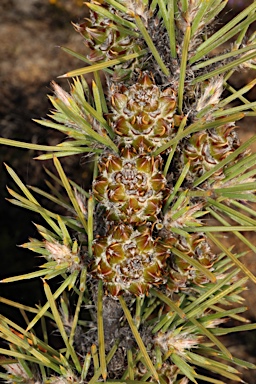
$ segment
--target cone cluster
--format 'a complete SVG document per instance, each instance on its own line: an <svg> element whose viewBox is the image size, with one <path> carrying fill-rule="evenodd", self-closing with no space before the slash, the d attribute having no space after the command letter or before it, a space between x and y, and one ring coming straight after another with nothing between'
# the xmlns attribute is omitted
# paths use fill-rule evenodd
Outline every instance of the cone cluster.
<svg viewBox="0 0 256 384"><path fill-rule="evenodd" d="M87 57L90 62L102 62L117 59L121 62L114 64L108 77L108 111L104 117L115 136L113 140L118 149L118 153L107 150L100 156L98 164L98 176L93 182L93 194L101 209L100 219L102 228L102 216L105 233L95 231L95 239L93 243L93 259L88 266L91 275L104 281L107 292L114 296L128 292L140 296L148 293L150 287L157 285L175 292L188 289L194 284L203 284L209 281L207 270L213 270L215 257L211 251L205 233L188 233L182 228L191 226L200 227L205 203L204 198L191 198L187 196L187 189L192 187L194 182L224 159L239 146L234 130L234 123L216 124L213 128L196 130L173 145L167 145L177 137L182 120L186 119L189 124L196 123L198 111L202 114L205 110L205 123L215 120L212 113L216 108L222 92L222 79L218 78L195 87L189 80L184 83L184 107L182 112L178 102L180 74L181 49L177 49L179 60L170 59L169 44L166 40L166 30L163 23L156 24L157 17L148 11L140 0L129 1L126 5L129 12L122 12L123 6L115 8L108 2L92 0L88 5L90 12L90 18L74 27L83 35L89 52ZM166 67L173 74L168 77L162 73L150 54L142 58L138 55L137 59L121 61L124 56L148 50L145 41L141 39L135 29L129 28L134 25L135 15L139 16L152 36L153 41L161 56ZM191 2L186 18L180 9L184 24L177 23L177 41L183 41L187 32L190 15L197 11L197 6ZM223 169L218 169L213 178L206 181L205 187L223 179ZM188 52L189 58L202 41L198 36L191 39L191 48ZM179 180L185 168L187 173ZM171 155L169 167L165 165ZM179 182L178 194L176 188Z"/></svg>
<svg viewBox="0 0 256 384"><path fill-rule="evenodd" d="M168 141L174 131L174 115L176 104L175 92L170 88L162 92L155 84L153 77L146 73L141 75L137 83L129 87L121 86L113 86L111 99L112 113L107 116L116 135L120 155L103 154L99 162L99 176L94 180L93 187L94 196L104 209L107 229L107 235L94 241L94 260L90 266L90 270L93 275L104 280L109 293L114 296L125 292L129 292L139 296L148 292L150 286L166 283L166 261L170 256L170 251L161 238L157 236L154 228L159 219L164 202L168 194L167 180L163 173L163 156L152 156L152 152Z"/></svg>
<svg viewBox="0 0 256 384"><path fill-rule="evenodd" d="M179 234L178 229L188 225L193 221L197 226L201 222L193 216L202 208L203 204L186 199L170 206L164 216L163 209L173 189L176 180L171 180L171 174L164 175L163 165L169 150L162 151L160 155L154 156L154 152L173 138L177 132L177 121L180 121L180 116L176 115L176 91L170 88L163 90L156 85L152 75L146 72L141 74L136 84L130 86L120 85L112 85L110 92L112 113L108 113L108 120L115 133L120 154L107 153L101 156L98 166L99 173L93 184L94 196L104 210L104 217L107 230L105 234L94 241L93 250L94 259L89 268L92 275L103 280L107 290L111 295L116 296L125 292L129 292L138 296L146 294L151 286L161 285L174 292L187 289L193 284L203 284L209 281L203 272L181 257L174 254L174 248L209 269L213 266L215 257L211 251L205 235L201 233L189 235ZM229 135L230 129L225 126L213 131L205 131L201 134L196 133L180 143L176 156L181 152L182 154L176 162L180 172L189 161L188 180L199 176L234 150L235 146Z"/></svg>
<svg viewBox="0 0 256 384"><path fill-rule="evenodd" d="M135 38L132 34L128 34L125 30L121 31L118 27L118 21L124 19L128 23L131 18L128 14L122 12L101 0L97 1L92 0L91 2L87 4L90 9L90 18L86 19L82 23L74 25L75 29L85 38L85 43L89 50L88 60L92 63L116 59L124 55L128 55L140 50ZM119 81L124 80L130 77L134 67L136 64L136 60L132 60L128 63L122 64L117 66L112 80ZM105 14L99 13L97 9L98 5L107 13ZM117 21L113 20L111 16L113 14Z"/></svg>

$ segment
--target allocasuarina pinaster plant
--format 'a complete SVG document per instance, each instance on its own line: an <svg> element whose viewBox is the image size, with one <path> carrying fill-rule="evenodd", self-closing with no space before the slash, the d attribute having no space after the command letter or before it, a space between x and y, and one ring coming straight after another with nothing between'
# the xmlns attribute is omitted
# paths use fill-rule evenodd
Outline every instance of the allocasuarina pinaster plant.
<svg viewBox="0 0 256 384"><path fill-rule="evenodd" d="M25 326L21 327L2 315L0 321L1 338L8 342L8 347L0 349L2 365L7 372L0 375L5 383L52 383L57 384L110 382L137 383L154 382L164 384L210 383L223 384L230 380L242 382L237 367L256 368L253 364L236 359L217 337L234 332L256 329L239 314L245 311L241 297L247 278L256 279L240 260L241 255L222 244L221 235L231 233L250 250L255 252L256 247L243 236L242 231L256 231L255 211L250 205L256 201L255 162L256 156L247 149L256 140L256 136L241 145L235 131L237 121L246 116L255 116L256 103L250 103L243 95L255 85L255 80L236 91L227 81L234 71L255 67L256 48L255 35L248 35L249 26L256 20L256 2L252 4L215 33L214 21L229 0L144 0L93 0L87 4L91 16L73 27L83 36L88 54L77 53L67 48L62 49L88 64L86 66L61 76L73 79L69 94L53 82L54 96L50 96L53 107L48 119L37 121L42 125L63 132L66 140L52 147L17 142L9 139L0 139L0 143L50 152L37 157L42 160L52 158L58 175L46 171L58 188L48 181L49 193L33 187L29 189L11 168L6 169L22 191L22 195L10 189L12 203L37 212L45 219L47 226L37 226L41 239L31 239L22 246L46 258L39 271L4 279L3 283L42 276L47 300L44 305L33 308L1 298L2 302L23 309ZM95 164L91 189L87 192L65 176L59 157L86 153ZM67 215L60 215L41 206L33 192L43 196L67 210ZM54 293L50 287L49 281L58 276L63 280ZM231 318L246 323L235 327L220 326ZM48 341L48 334L53 325L59 342ZM42 338L37 337L33 328L39 320L42 325ZM93 77L92 86L88 85L83 75L91 73ZM234 42L222 53L221 49L232 37ZM102 85L99 70L106 78L106 88ZM227 106L235 99L241 103L236 107ZM35 317L29 321L25 312L33 313ZM215 225L206 225L210 218L215 219Z"/></svg>

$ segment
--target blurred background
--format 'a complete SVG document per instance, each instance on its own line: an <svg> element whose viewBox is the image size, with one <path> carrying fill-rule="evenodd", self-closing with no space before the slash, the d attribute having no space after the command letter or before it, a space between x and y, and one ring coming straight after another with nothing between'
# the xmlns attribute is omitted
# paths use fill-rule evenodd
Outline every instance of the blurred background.
<svg viewBox="0 0 256 384"><path fill-rule="evenodd" d="M85 47L82 39L73 29L71 22L81 22L86 15L86 8L81 0L0 0L0 136L8 138L42 144L56 145L64 137L35 123L31 119L45 117L51 107L46 95L51 93L50 81L54 80L68 90L68 80L55 79L63 73L82 66L81 62L63 52L59 46L68 47L85 55ZM28 237L38 237L34 223L45 225L37 215L12 205L4 199L9 197L5 185L15 189L14 184L4 168L3 161L12 167L26 184L33 185L44 189L44 179L46 175L42 165L53 170L51 161L42 162L33 160L38 153L22 149L0 146L0 279L34 270L40 259L34 257L35 254L16 246L28 241ZM0 296L32 306L44 300L40 279L26 282L0 285ZM245 333L236 336L235 334L225 339L225 343L236 356L256 364L256 332ZM74 157L61 160L67 175L85 188L90 178L90 163L84 158ZM230 0L222 13L218 23L220 27L253 1L247 0ZM252 321L256 321L256 287L249 282L249 289L244 295L249 308L245 315ZM247 118L239 122L238 134L243 142L251 136L256 134L256 121L251 118ZM249 71L236 72L231 81L232 87L239 88L255 78L255 73ZM243 259L249 269L256 274L255 254L247 254ZM256 384L256 372L243 372L243 380L250 384ZM0 303L0 313L7 315L15 320L16 315L6 306ZM245 96L252 101L256 101L256 88ZM54 211L54 206L49 207Z"/></svg>

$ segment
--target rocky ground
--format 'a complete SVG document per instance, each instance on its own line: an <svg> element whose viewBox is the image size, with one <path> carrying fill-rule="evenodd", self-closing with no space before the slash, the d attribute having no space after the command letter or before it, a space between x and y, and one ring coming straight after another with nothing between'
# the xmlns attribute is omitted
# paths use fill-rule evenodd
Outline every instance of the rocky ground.
<svg viewBox="0 0 256 384"><path fill-rule="evenodd" d="M39 0L0 0L0 35L1 39L0 48L0 136L36 143L53 145L58 142L57 134L36 125L31 119L47 116L49 105L46 95L50 93L50 81L59 75L76 68L82 66L80 62L63 52L58 46L66 46L84 54L85 50L80 36L74 32L70 21L81 21L85 14L85 7L81 7L78 0L61 0L57 1ZM14 148L0 147L0 201L0 241L1 265L0 272L1 278L26 271L33 268L35 261L30 253L17 248L16 245L27 241L28 236L36 236L36 232L32 222L40 223L38 216L13 206L3 200L8 195L4 187L7 183L11 188L13 185L3 166L3 161L12 166L27 184L43 187L43 180L45 176L41 163L33 160L35 152ZM34 283L1 285L0 295L32 305L41 299L40 282ZM256 363L255 347L256 343L256 333L251 332L247 334L229 337L225 341L233 353L239 357ZM64 160L66 173L80 184L86 185L88 178L90 165L86 159L75 158ZM245 293L246 302L249 307L247 315L250 319L256 321L256 303L255 286L249 283L250 290ZM245 141L256 132L256 123L248 118L239 123L240 140ZM236 73L232 80L233 87L240 87L254 78L255 74L249 71L245 73ZM223 14L224 21L233 17L235 13L250 1L229 0L234 9L227 8ZM249 254L243 259L250 270L256 272L255 255ZM244 372L243 379L250 384L255 384L256 372ZM246 96L251 100L255 100L256 95L255 89ZM38 293L36 298L30 296L31 289L35 289ZM67 85L67 80L57 80L63 86ZM51 161L43 164L51 168ZM6 313L6 308L2 307L0 313Z"/></svg>

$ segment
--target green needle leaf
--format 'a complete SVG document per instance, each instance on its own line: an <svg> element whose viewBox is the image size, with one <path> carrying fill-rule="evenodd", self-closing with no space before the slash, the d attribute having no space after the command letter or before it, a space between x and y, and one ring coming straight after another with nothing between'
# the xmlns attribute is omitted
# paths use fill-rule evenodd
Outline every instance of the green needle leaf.
<svg viewBox="0 0 256 384"><path fill-rule="evenodd" d="M93 360L94 368L94 370L98 370L99 368L99 359L96 345L94 343L91 347L91 352Z"/></svg>
<svg viewBox="0 0 256 384"><path fill-rule="evenodd" d="M190 162L188 162L184 167L173 189L173 191L170 196L169 196L167 201L163 209L163 210L164 215L167 211L171 203L175 197L178 191L186 176L189 170L190 166Z"/></svg>
<svg viewBox="0 0 256 384"><path fill-rule="evenodd" d="M62 321L55 302L54 297L51 292L49 285L44 281L44 287L45 293L51 309L58 328L69 353L75 365L77 371L81 373L81 366L77 356L73 347L69 342L68 336L67 335Z"/></svg>
<svg viewBox="0 0 256 384"><path fill-rule="evenodd" d="M92 354L88 353L87 354L85 357L83 366L81 374L81 379L84 380L85 380L91 363L91 355Z"/></svg>
<svg viewBox="0 0 256 384"><path fill-rule="evenodd" d="M103 282L100 280L98 284L98 292L97 309L98 333L99 353L101 369L103 380L105 381L107 377L106 359L105 352L104 329L103 322Z"/></svg>
<svg viewBox="0 0 256 384"><path fill-rule="evenodd" d="M180 258L185 260L186 262L190 264L205 275L206 276L207 276L210 281L215 282L216 282L216 278L214 274L212 273L195 259L192 258L186 254L173 247L172 249L171 247L171 251Z"/></svg>
<svg viewBox="0 0 256 384"><path fill-rule="evenodd" d="M142 56L148 52L144 49L137 53L138 52L122 56L121 55L118 59L114 59L110 60L100 63L81 68L71 71L63 75L57 77L61 78L63 77L65 78L79 76L90 73L102 70L104 70L107 68L111 67L138 57Z"/></svg>
<svg viewBox="0 0 256 384"><path fill-rule="evenodd" d="M58 145L56 146L52 146L35 144L27 143L10 139L2 138L0 138L0 144L4 145L17 147L20 148L36 150L41 151L54 152L56 151L61 152L61 151L65 152L70 151L70 148L66 148L63 146ZM73 151L79 153L87 152L85 148L74 148ZM36 121L42 124L41 120Z"/></svg>
<svg viewBox="0 0 256 384"><path fill-rule="evenodd" d="M239 55L248 51L252 51L252 50L256 49L256 44L252 44L254 45L247 46L243 48L235 50L233 50L230 52L220 55L219 55L208 60L204 61L201 63L196 64L191 68L197 70L201 68L203 68L207 66L220 61L221 62L226 59L232 57Z"/></svg>
<svg viewBox="0 0 256 384"><path fill-rule="evenodd" d="M168 305L171 309L173 311L178 314L181 319L187 318L186 317L186 315L181 308L178 307L174 301L173 301L165 295L159 291L153 288L151 288L150 293L157 297L162 301Z"/></svg>
<svg viewBox="0 0 256 384"><path fill-rule="evenodd" d="M6 168L8 172L15 182L17 184L24 194L28 199L30 201L40 208L41 208L40 205L28 189L20 179L16 173L8 166L5 163ZM54 231L60 235L60 230L58 226L56 224L43 210L41 214L45 220L54 230Z"/></svg>
<svg viewBox="0 0 256 384"><path fill-rule="evenodd" d="M38 277L45 276L49 273L53 271L48 269L44 269L42 270L41 270L25 274L16 276L3 279L0 282L2 283L6 283L13 282L17 281L30 279Z"/></svg>
<svg viewBox="0 0 256 384"><path fill-rule="evenodd" d="M69 182L61 165L58 159L56 158L54 158L54 164L57 170L64 187L66 190L72 204L79 218L79 219L83 226L86 232L87 232L87 224L83 213L76 198Z"/></svg>
<svg viewBox="0 0 256 384"><path fill-rule="evenodd" d="M174 17L175 11L175 0L171 0L167 3L168 5L169 23L169 28L167 28L167 29L169 36L170 45L171 55L172 58L176 58L177 57L176 46L176 42L175 23L175 15Z"/></svg>
<svg viewBox="0 0 256 384"><path fill-rule="evenodd" d="M129 310L125 302L124 298L120 296L119 299L121 305L132 332L141 351L145 360L145 362L148 368L151 372L158 383L159 381L159 377L153 364L148 354L145 346L137 329L135 325Z"/></svg>
<svg viewBox="0 0 256 384"><path fill-rule="evenodd" d="M45 315L46 311L50 308L50 305L49 300L38 312L36 316L34 318L28 325L26 331L28 331L33 328L36 323ZM55 292L52 297L56 300L63 292L69 285L72 279L72 275L69 275Z"/></svg>
<svg viewBox="0 0 256 384"><path fill-rule="evenodd" d="M195 377L196 373L192 367L188 364L177 354L176 353L172 353L170 357L174 364L180 369L183 374L189 378L192 382L197 384L197 382L195 379Z"/></svg>
<svg viewBox="0 0 256 384"><path fill-rule="evenodd" d="M213 71L207 73L201 76L195 78L192 82L192 84L195 84L199 82L202 82L207 79L212 78L221 74L227 72L232 69L237 67L242 64L248 62L256 57L256 52L254 49L254 51L245 56L240 57L240 58L233 61L232 62L220 67Z"/></svg>
<svg viewBox="0 0 256 384"><path fill-rule="evenodd" d="M194 63L204 56L216 47L220 45L224 42L229 39L241 30L247 25L248 25L256 19L254 14L256 7L255 3L253 3L243 11L240 13L227 24L210 37L203 43L199 47L196 54L190 59L190 64ZM251 15L251 16L239 24L240 21L244 19L247 15Z"/></svg>
<svg viewBox="0 0 256 384"><path fill-rule="evenodd" d="M208 233L208 237L212 240L214 244L216 244L219 248L221 250L231 259L233 263L243 271L245 275L249 277L255 284L256 282L256 276L254 276L252 272L241 262L226 248L224 244L215 237L212 233Z"/></svg>
<svg viewBox="0 0 256 384"><path fill-rule="evenodd" d="M135 20L137 25L141 32L141 33L154 57L165 75L168 76L170 75L168 68L166 67L159 54L147 30L144 24L138 15L135 15Z"/></svg>
<svg viewBox="0 0 256 384"><path fill-rule="evenodd" d="M71 329L70 331L69 342L70 345L73 346L73 344L76 332L77 325L78 323L79 315L81 308L82 300L83 302L84 288L86 279L86 275L87 271L86 268L84 268L81 273L80 280L80 286L79 288L80 290L78 298L76 305L75 315L74 316ZM69 355L69 351L67 351L66 355L66 359L68 359Z"/></svg>
<svg viewBox="0 0 256 384"><path fill-rule="evenodd" d="M202 332L202 334L209 338L222 352L223 354L229 358L232 358L232 356L230 352L228 350L218 339L218 338L213 335L210 330L204 327L199 321L194 318L191 318L190 316L189 320L196 326L196 328Z"/></svg>
<svg viewBox="0 0 256 384"><path fill-rule="evenodd" d="M40 362L46 366L51 368L57 372L60 373L60 371L59 367L50 360L47 355L41 352L35 347L31 346L28 342L26 338L23 339L14 333L8 328L0 323L0 328L1 336L5 336L6 339L10 342L33 355L37 360L36 363ZM8 350L10 356L16 356L22 359L29 360L29 356L27 359L27 355L23 354L19 354L16 352ZM2 349L0 349L0 354L2 350L4 354L6 350Z"/></svg>
<svg viewBox="0 0 256 384"><path fill-rule="evenodd" d="M198 28L201 21L207 13L207 9L211 7L212 7L212 2L217 0L209 0L207 1L202 1L200 2L200 6L193 20L191 28L191 37L194 35Z"/></svg>
<svg viewBox="0 0 256 384"><path fill-rule="evenodd" d="M87 6L92 10L108 19L112 20L117 24L119 25L120 24L126 27L131 30L136 29L136 25L133 23L113 13L112 13L105 8L95 4L96 3L86 3Z"/></svg>
<svg viewBox="0 0 256 384"><path fill-rule="evenodd" d="M164 0L158 0L158 3L160 10L162 18L163 19L166 30L168 30L168 25L169 27L167 12L166 5Z"/></svg>
<svg viewBox="0 0 256 384"><path fill-rule="evenodd" d="M184 86L185 81L187 64L188 50L190 41L191 33L191 29L190 25L188 25L186 31L183 44L182 52L182 56L180 68L180 75L178 91L178 104L179 112L182 113L183 102Z"/></svg>

